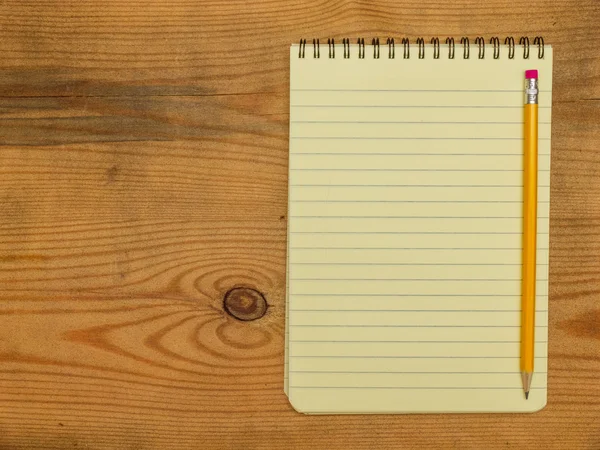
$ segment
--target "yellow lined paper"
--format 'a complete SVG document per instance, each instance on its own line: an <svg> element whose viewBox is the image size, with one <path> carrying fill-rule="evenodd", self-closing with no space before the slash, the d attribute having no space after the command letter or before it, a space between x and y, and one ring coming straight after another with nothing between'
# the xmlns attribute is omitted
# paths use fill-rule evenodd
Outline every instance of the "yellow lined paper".
<svg viewBox="0 0 600 450"><path fill-rule="evenodd" d="M433 59L429 45L424 59L374 58L367 45L366 59L356 59L357 47L351 46L351 58L298 58L298 46L291 46L289 202L285 388L295 409L307 413L516 412L537 411L545 405L547 381L548 263L552 49L547 45L544 59L524 59L518 50L510 61L503 46L500 58L447 59L447 47L441 46L440 59ZM523 80L526 69L540 70L536 364L530 400L524 400L519 372L520 282L522 210ZM335 55L343 55L341 45Z"/></svg>

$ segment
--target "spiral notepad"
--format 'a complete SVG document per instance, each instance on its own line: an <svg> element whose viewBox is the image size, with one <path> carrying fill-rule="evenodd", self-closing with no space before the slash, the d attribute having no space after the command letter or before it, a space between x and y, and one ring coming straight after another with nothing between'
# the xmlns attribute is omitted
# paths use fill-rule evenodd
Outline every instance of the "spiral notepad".
<svg viewBox="0 0 600 450"><path fill-rule="evenodd" d="M529 412L545 406L547 381L548 255L552 63L552 48L538 38L530 46L528 38L484 41L484 38L440 41L435 38L427 45L424 40L380 41L303 41L291 47L289 202L285 389L294 408L305 413ZM527 69L537 69L540 73L536 346L535 372L529 401L524 399L519 371L521 237L522 233L523 76Z"/></svg>

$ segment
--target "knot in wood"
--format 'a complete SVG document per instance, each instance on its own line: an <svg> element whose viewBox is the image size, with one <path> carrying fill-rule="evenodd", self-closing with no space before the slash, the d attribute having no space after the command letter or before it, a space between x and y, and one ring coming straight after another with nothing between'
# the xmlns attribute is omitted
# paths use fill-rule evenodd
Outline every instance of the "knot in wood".
<svg viewBox="0 0 600 450"><path fill-rule="evenodd" d="M268 305L263 294L254 289L239 287L229 290L224 297L224 310L229 314L239 320L246 321L250 321L258 319L265 315Z"/></svg>

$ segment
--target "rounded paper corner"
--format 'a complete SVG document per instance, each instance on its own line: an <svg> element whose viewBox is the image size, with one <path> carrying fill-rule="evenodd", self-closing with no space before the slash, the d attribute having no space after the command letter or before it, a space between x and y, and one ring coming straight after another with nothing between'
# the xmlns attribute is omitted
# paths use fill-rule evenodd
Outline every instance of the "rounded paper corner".
<svg viewBox="0 0 600 450"><path fill-rule="evenodd" d="M540 405L535 409L530 410L530 411L528 412L532 414L537 413L543 410L547 407L548 402L547 397L545 397L542 404Z"/></svg>
<svg viewBox="0 0 600 450"><path fill-rule="evenodd" d="M296 400L292 398L292 392L288 392L287 397L289 403L294 410L299 413L304 414L309 414L309 412L304 409L304 406L298 405Z"/></svg>

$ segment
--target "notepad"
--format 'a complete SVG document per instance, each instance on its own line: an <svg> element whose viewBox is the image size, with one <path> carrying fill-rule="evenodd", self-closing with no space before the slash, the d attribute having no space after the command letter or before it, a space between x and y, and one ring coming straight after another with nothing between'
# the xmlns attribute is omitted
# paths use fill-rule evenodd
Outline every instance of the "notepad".
<svg viewBox="0 0 600 450"><path fill-rule="evenodd" d="M409 59L397 53L393 59L382 44L379 59L370 45L359 59L357 45L351 45L349 59L342 45L335 45L335 57L330 58L322 48L318 59L308 43L305 58L300 57L298 44L290 47L290 128L285 389L295 410L311 414L478 412L534 412L544 407L547 396L548 318L548 277L552 64L552 48L546 44L543 59L533 49L525 60L522 48L499 47L498 59L489 50L481 60L471 47L468 60L457 46L453 60L448 46L422 46L422 59L413 46ZM526 69L539 70L539 162L535 370L529 401L524 398L519 370L521 257L523 176L523 78Z"/></svg>

